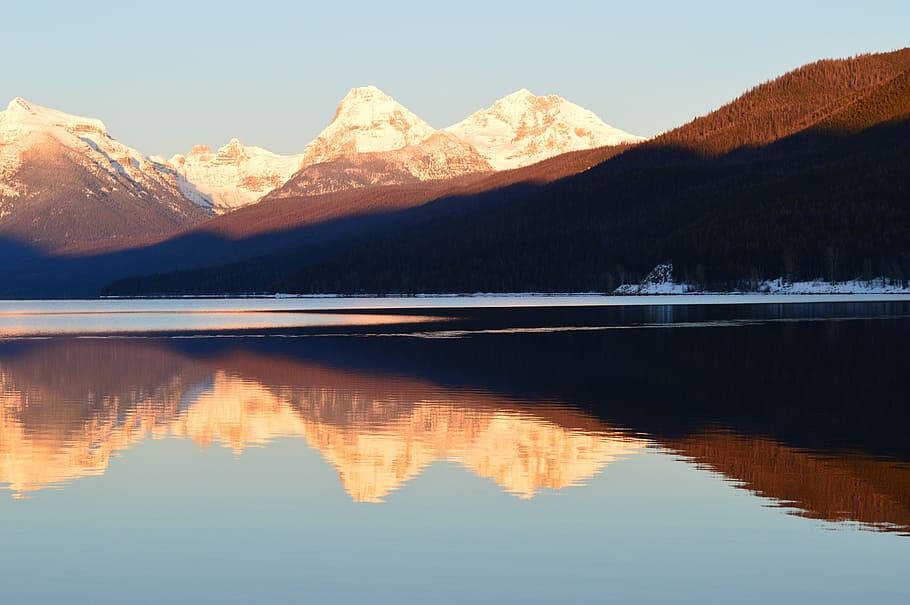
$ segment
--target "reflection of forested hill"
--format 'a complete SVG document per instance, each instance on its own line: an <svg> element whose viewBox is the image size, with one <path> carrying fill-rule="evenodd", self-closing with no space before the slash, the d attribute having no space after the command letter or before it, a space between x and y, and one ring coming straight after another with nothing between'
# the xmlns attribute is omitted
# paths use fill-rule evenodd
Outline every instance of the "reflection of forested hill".
<svg viewBox="0 0 910 605"><path fill-rule="evenodd" d="M859 454L843 454L836 456L809 453L783 445L770 439L714 432L699 434L666 443L669 447L703 467L718 473L736 482L737 486L774 500L795 510L798 514L817 519L840 521L850 520L881 527L895 526L905 532L910 530L910 468Z"/></svg>

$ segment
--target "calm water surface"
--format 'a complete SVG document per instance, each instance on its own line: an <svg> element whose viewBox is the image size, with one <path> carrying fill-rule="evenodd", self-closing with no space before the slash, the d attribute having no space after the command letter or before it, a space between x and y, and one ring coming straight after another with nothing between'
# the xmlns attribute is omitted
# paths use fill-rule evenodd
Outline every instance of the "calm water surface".
<svg viewBox="0 0 910 605"><path fill-rule="evenodd" d="M780 303L622 305L609 301L497 301L473 309L460 299L84 301L0 304L0 572L5 603L393 602L663 602L910 603L910 389L907 382L910 304L895 298L867 301L813 298Z"/></svg>

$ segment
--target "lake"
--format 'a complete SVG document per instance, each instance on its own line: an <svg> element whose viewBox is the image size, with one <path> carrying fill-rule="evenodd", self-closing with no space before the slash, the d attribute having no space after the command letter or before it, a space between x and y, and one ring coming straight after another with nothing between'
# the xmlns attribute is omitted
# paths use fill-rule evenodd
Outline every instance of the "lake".
<svg viewBox="0 0 910 605"><path fill-rule="evenodd" d="M887 297L484 297L208 299L0 302L0 580L8 603L296 603L301 602L536 603L669 602L692 603L910 603L910 385L910 300Z"/></svg>

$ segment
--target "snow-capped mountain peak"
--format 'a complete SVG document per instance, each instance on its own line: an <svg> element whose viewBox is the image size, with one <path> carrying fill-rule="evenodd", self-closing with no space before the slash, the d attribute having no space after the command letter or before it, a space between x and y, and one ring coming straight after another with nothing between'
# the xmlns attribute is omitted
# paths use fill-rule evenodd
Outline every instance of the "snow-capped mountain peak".
<svg viewBox="0 0 910 605"><path fill-rule="evenodd" d="M536 96L526 88L522 88L508 95L499 101L517 101L523 99L532 98Z"/></svg>
<svg viewBox="0 0 910 605"><path fill-rule="evenodd" d="M8 180L16 181L12 175L24 161L25 154L31 150L40 148L44 152L53 153L65 151L77 159L76 163L95 175L113 179L136 195L148 195L152 189L161 188L173 193L173 183L164 166L110 137L102 120L74 115L32 103L16 96L8 105L6 111L0 113L0 168L5 167ZM21 184L20 194L29 188Z"/></svg>
<svg viewBox="0 0 910 605"><path fill-rule="evenodd" d="M417 144L428 138L436 131L408 109L373 85L351 89L338 105L335 115L328 127L304 149L304 164L309 165L325 161L346 153L362 153L390 151Z"/></svg>
<svg viewBox="0 0 910 605"><path fill-rule="evenodd" d="M609 145L642 141L644 139L606 124L594 113L555 95L537 96L526 89L521 89L497 101L490 107L476 112L463 121L445 129L473 146L498 170L516 168L567 152Z"/></svg>
<svg viewBox="0 0 910 605"><path fill-rule="evenodd" d="M210 215L210 203L169 167L110 137L102 121L70 114L38 105L16 96L0 114L0 229L49 250L83 241L107 241L134 235L145 236L170 232L182 225L192 224Z"/></svg>
<svg viewBox="0 0 910 605"><path fill-rule="evenodd" d="M232 165L237 166L249 160L253 157L267 154L276 155L257 147L249 147L245 146L236 138L232 138L226 145L217 150L212 159L214 163L222 165ZM211 155L211 150L207 153Z"/></svg>
<svg viewBox="0 0 910 605"><path fill-rule="evenodd" d="M243 157L246 153L246 149L238 138L232 138L225 147L219 150L219 154L223 154L229 157Z"/></svg>
<svg viewBox="0 0 910 605"><path fill-rule="evenodd" d="M107 137L107 129L101 120L77 116L41 106L30 102L20 97L15 97L8 105L6 111L0 113L0 135L8 143L37 131L50 132L57 130L64 131L77 136L84 136Z"/></svg>

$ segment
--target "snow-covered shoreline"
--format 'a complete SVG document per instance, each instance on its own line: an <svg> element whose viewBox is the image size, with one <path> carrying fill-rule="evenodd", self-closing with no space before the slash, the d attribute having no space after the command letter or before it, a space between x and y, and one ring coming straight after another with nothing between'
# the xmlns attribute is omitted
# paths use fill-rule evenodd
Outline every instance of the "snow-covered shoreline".
<svg viewBox="0 0 910 605"><path fill-rule="evenodd" d="M820 280L789 282L781 279L761 281L756 290L712 291L702 290L693 285L670 282L620 286L613 294L620 296L653 295L720 296L762 295L791 296L841 295L910 295L910 287L901 286L878 277L874 280L852 280L841 282L828 282Z"/></svg>
<svg viewBox="0 0 910 605"><path fill-rule="evenodd" d="M855 279L838 282L826 281L820 278L803 281L790 281L781 277L771 280L764 280L756 283L749 290L719 291L708 291L693 284L682 283L674 280L672 262L656 266L639 284L622 284L613 293L617 295L734 295L751 294L778 295L829 295L901 294L910 295L910 282L903 282L883 277L868 279Z"/></svg>
<svg viewBox="0 0 910 605"><path fill-rule="evenodd" d="M667 263L656 266L638 285L622 285L609 294L601 292L532 292L498 293L487 292L434 294L430 293L360 294L291 294L285 293L212 296L114 297L102 299L127 305L130 300L168 301L270 299L281 305L294 305L294 301L303 301L302 307L310 309L358 309L433 308L603 306L685 305L812 303L910 301L910 287L882 278L831 283L820 280L790 282L782 278L760 282L750 291L710 292L692 285L673 281L673 264Z"/></svg>

